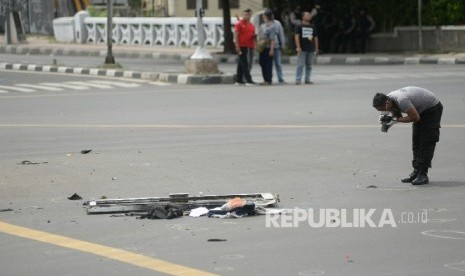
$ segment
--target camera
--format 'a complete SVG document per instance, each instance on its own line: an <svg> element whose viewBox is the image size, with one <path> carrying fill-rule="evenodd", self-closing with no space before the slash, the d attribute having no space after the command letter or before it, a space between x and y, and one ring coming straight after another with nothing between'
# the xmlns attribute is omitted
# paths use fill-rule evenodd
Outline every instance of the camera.
<svg viewBox="0 0 465 276"><path fill-rule="evenodd" d="M379 119L379 121L381 124L381 131L384 132L388 132L389 128L394 125L397 121L396 118L395 118L391 116L386 114L382 114Z"/></svg>

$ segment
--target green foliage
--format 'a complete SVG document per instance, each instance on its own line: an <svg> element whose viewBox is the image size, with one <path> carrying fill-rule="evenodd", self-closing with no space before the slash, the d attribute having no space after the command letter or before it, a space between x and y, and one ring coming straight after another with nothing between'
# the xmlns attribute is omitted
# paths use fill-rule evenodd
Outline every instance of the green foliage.
<svg viewBox="0 0 465 276"><path fill-rule="evenodd" d="M465 0L430 0L424 2L424 14L423 12L425 25L450 25L463 24L465 20Z"/></svg>
<svg viewBox="0 0 465 276"><path fill-rule="evenodd" d="M323 10L332 10L340 17L350 12L357 16L360 8L366 8L369 14L371 14L376 22L376 32L391 32L395 26L407 26L418 25L418 0L325 0L320 2ZM431 26L444 25L461 25L465 24L465 0L422 0L422 24ZM292 10L292 4L300 4L304 7L309 7L308 3L313 2L306 0L296 0L290 1L270 0L270 5L275 6L280 10Z"/></svg>
<svg viewBox="0 0 465 276"><path fill-rule="evenodd" d="M97 8L94 6L88 6L86 9L90 16L95 17L106 17L107 15L107 9L105 8Z"/></svg>

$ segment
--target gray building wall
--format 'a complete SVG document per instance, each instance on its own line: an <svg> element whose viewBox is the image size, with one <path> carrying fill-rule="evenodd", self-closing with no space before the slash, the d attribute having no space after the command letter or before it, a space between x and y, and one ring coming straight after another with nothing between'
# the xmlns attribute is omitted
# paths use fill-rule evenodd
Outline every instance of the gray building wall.
<svg viewBox="0 0 465 276"><path fill-rule="evenodd" d="M48 0L0 0L0 32L4 32L4 25L8 9L12 9L20 11L24 28L26 33L40 34L49 35L53 35L53 29L52 22L54 18L74 15L76 11L75 11L71 1L67 0L54 0L56 1Z"/></svg>
<svg viewBox="0 0 465 276"><path fill-rule="evenodd" d="M465 51L465 26L443 26L433 27L429 26L422 28L422 47L423 51L447 52L454 51ZM419 32L418 27L396 27L393 33L373 34L368 43L368 51L375 52L404 52L419 51Z"/></svg>

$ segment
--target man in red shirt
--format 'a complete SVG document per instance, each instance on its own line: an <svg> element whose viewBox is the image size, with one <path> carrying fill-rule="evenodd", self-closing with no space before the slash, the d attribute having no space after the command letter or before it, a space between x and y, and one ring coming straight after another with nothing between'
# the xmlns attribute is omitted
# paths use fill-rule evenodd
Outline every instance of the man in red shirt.
<svg viewBox="0 0 465 276"><path fill-rule="evenodd" d="M250 74L250 70L253 59L253 53L255 46L255 27L250 21L252 13L251 9L247 9L243 11L242 20L236 23L234 27L234 32L235 48L237 53L239 57L238 61L236 77L236 84L246 84L253 85L255 84L252 79Z"/></svg>

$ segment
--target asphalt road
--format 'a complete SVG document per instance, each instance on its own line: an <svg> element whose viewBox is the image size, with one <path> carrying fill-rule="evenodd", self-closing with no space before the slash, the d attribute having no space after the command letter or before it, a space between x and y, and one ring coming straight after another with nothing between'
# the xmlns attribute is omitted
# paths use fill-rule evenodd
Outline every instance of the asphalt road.
<svg viewBox="0 0 465 276"><path fill-rule="evenodd" d="M463 92L465 72L461 66L314 66L314 85L283 85L246 87L233 85L181 86L140 81L22 72L0 71L0 145L0 210L0 275L142 275L205 275L209 273L221 275L463 275L465 271L465 171L465 142L465 96ZM268 192L280 194L282 209L346 210L350 218L355 211L376 209L373 219L377 226L384 209L392 212L395 224L382 227L315 227L305 221L297 223L291 211L277 222L282 226L288 221L296 223L295 227L268 227L266 215L237 219L182 218L156 221L106 215L87 215L82 205L83 201L102 197L115 198L165 196L175 192L214 194ZM407 85L423 86L435 92L444 104L443 127L430 175L430 184L418 187L400 183L400 179L410 172L410 125L396 125L385 135L377 123L378 114L370 105L375 91L387 92ZM285 66L286 79L292 82L293 66ZM83 197L81 201L67 200L74 192ZM36 165L20 165L24 160L40 163ZM207 242L211 238L225 239L225 242ZM46 90L51 83L62 90ZM93 149L89 154L79 154L82 149ZM33 90L29 91L11 90L12 87Z"/></svg>

